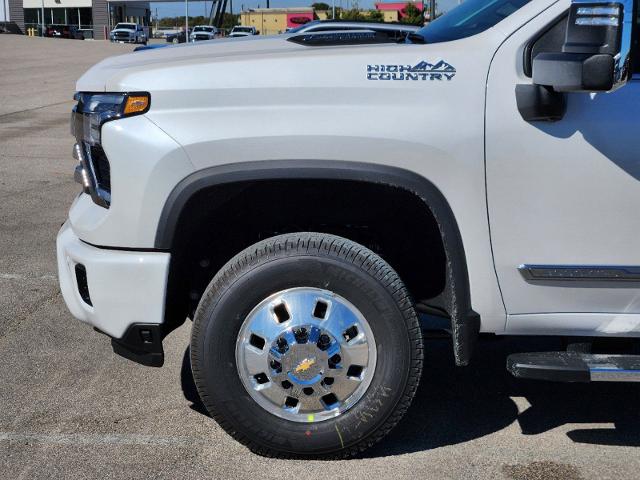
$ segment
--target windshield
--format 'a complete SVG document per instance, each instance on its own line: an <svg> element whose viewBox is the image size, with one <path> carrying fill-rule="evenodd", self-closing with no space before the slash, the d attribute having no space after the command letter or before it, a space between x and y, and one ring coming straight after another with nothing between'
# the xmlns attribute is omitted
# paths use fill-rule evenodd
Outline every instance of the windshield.
<svg viewBox="0 0 640 480"><path fill-rule="evenodd" d="M116 29L125 29L134 30L136 29L136 25L135 24L123 23L118 23L115 28Z"/></svg>
<svg viewBox="0 0 640 480"><path fill-rule="evenodd" d="M234 27L232 31L235 32L251 32L253 28L249 27Z"/></svg>
<svg viewBox="0 0 640 480"><path fill-rule="evenodd" d="M213 31L213 28L211 27L202 26L198 26L193 29L194 32L209 32Z"/></svg>
<svg viewBox="0 0 640 480"><path fill-rule="evenodd" d="M427 43L436 43L450 41L469 37L482 32L492 27L531 1L532 0L466 0L465 2L421 29L416 33L422 36Z"/></svg>

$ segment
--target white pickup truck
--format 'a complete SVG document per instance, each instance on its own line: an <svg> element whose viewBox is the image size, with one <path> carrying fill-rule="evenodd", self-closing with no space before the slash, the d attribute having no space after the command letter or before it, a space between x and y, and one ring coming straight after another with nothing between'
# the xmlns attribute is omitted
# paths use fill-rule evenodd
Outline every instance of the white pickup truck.
<svg viewBox="0 0 640 480"><path fill-rule="evenodd" d="M207 40L212 40L218 37L219 33L218 29L214 26L208 25L199 25L194 27L189 37L189 41L192 42Z"/></svg>
<svg viewBox="0 0 640 480"><path fill-rule="evenodd" d="M110 33L110 38L111 42L142 44L146 45L148 41L147 33L145 31L144 27L135 23L126 23L121 22L116 25Z"/></svg>
<svg viewBox="0 0 640 480"><path fill-rule="evenodd" d="M593 337L631 340L640 337L640 83L632 78L640 66L637 53L637 1L600 2L576 0L469 0L398 44L371 31L305 33L172 47L109 58L90 69L78 82L72 125L77 180L83 185L57 238L60 287L71 314L109 336L116 353L152 367L163 365L163 339L189 317L193 322L190 350L192 372L203 403L216 421L238 440L264 455L329 459L356 454L382 438L404 415L416 391L423 367L422 319L440 317L450 331L456 365L472 364L473 346L480 334L566 336L568 351L515 354L504 360L517 377L567 381L638 381L640 376L638 356L592 350Z"/></svg>
<svg viewBox="0 0 640 480"><path fill-rule="evenodd" d="M258 35L259 32L257 31L255 26L234 26L228 36L229 38L245 37L249 36Z"/></svg>

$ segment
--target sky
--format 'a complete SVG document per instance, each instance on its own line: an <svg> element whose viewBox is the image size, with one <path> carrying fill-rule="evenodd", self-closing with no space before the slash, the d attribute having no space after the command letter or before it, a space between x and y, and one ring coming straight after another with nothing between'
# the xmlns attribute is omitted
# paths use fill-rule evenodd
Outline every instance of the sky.
<svg viewBox="0 0 640 480"><path fill-rule="evenodd" d="M151 5L152 14L155 18L156 10L159 18L168 17L183 16L185 13L185 2L152 2ZM333 0L270 0L270 7L292 7L309 6L316 1L323 1L331 5ZM211 1L189 1L189 16L208 15L211 7ZM233 4L233 9L234 13L238 13L242 9L262 7L266 7L266 0L230 0ZM438 7L437 11L445 11L451 8L457 4L459 0L437 0ZM369 8L373 8L374 0L357 0L358 7L364 9ZM356 0L336 0L336 7L350 8Z"/></svg>

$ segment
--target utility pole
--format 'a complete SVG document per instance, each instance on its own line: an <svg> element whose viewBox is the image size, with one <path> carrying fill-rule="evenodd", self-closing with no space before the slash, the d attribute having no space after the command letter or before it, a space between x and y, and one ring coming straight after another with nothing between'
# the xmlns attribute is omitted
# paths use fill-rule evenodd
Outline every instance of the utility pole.
<svg viewBox="0 0 640 480"><path fill-rule="evenodd" d="M41 13L41 23L42 21L41 30L41 36L44 37L45 31L44 11L44 0L42 0Z"/></svg>
<svg viewBox="0 0 640 480"><path fill-rule="evenodd" d="M430 5L429 9L430 15L430 22L434 20L435 20L436 10L436 0L430 0Z"/></svg>
<svg viewBox="0 0 640 480"><path fill-rule="evenodd" d="M188 0L185 0L185 42L189 42L189 11Z"/></svg>

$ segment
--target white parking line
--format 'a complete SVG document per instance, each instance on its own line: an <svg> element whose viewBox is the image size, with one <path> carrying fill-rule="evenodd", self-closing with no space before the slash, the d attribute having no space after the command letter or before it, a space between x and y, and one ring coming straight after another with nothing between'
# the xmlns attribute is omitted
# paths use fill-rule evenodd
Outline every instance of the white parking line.
<svg viewBox="0 0 640 480"><path fill-rule="evenodd" d="M34 276L18 274L0 273L0 279L13 280L22 280L33 279L38 280L57 281L57 276L52 274L47 274L38 276Z"/></svg>
<svg viewBox="0 0 640 480"><path fill-rule="evenodd" d="M142 445L165 446L183 446L187 447L196 444L203 444L208 443L206 439L195 437L170 437L163 436L140 434L77 434L53 433L49 434L39 433L26 433L0 432L0 441L27 442L64 445L92 446L99 445Z"/></svg>

